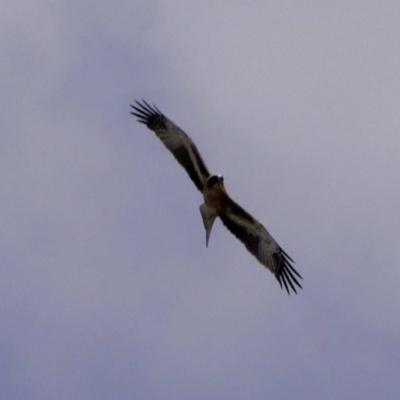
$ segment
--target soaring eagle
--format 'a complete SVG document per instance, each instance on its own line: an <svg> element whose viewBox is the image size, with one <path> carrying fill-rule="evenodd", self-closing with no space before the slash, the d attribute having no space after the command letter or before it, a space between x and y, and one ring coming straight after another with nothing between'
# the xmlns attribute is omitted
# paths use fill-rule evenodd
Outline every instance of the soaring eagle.
<svg viewBox="0 0 400 400"><path fill-rule="evenodd" d="M130 105L133 109L132 114L137 117L139 122L144 124L155 133L186 171L198 190L203 194L204 202L200 207L200 211L206 232L206 246L208 246L211 230L216 217L220 218L222 222L231 233L244 244L248 251L256 257L258 261L274 274L282 289L282 283L290 295L290 289L297 293L295 285L302 288L297 278L303 279L290 263L294 261L282 249L261 223L254 218L239 205L230 198L224 186L224 179L222 175L212 175L209 171L198 150L194 143L187 134L159 111L155 106L151 106L143 100L142 103L135 101L136 105Z"/></svg>

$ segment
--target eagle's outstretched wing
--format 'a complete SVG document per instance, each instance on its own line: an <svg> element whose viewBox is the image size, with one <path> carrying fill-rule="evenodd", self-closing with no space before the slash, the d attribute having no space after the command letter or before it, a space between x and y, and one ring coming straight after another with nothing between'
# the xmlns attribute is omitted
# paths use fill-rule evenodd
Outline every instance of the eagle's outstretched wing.
<svg viewBox="0 0 400 400"><path fill-rule="evenodd" d="M223 223L231 233L239 239L244 244L248 251L254 255L261 263L273 273L282 287L282 282L290 295L290 287L297 294L295 284L301 288L298 278L302 279L301 275L297 272L291 264L292 260L287 253L284 252L262 224L256 220L240 206L227 196L225 204L219 216Z"/></svg>
<svg viewBox="0 0 400 400"><path fill-rule="evenodd" d="M179 163L185 168L189 176L200 192L203 192L204 181L210 176L210 174L198 150L193 142L188 135L184 132L176 125L162 114L155 106L151 106L142 99L142 103L135 101L137 105L130 105L135 110L130 113L138 118L138 121L146 125L150 129L154 131L159 138L171 152Z"/></svg>

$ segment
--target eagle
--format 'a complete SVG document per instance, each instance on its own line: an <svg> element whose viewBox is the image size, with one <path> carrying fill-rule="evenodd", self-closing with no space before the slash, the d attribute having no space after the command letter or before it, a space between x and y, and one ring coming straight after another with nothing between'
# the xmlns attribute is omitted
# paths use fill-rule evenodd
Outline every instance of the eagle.
<svg viewBox="0 0 400 400"><path fill-rule="evenodd" d="M302 288L298 280L302 278L292 265L293 261L290 257L278 244L263 225L253 217L239 205L231 199L226 190L223 176L219 174L215 175L210 173L197 148L191 138L173 122L164 115L155 105L151 106L145 101L140 102L135 99L135 105L130 106L134 109L130 112L142 123L152 130L186 171L193 182L204 198L204 203L199 207L206 233L206 247L208 247L210 235L214 221L218 217L229 231L244 244L246 248L257 260L274 274L282 289L282 283L290 296L290 288L296 293L296 285Z"/></svg>

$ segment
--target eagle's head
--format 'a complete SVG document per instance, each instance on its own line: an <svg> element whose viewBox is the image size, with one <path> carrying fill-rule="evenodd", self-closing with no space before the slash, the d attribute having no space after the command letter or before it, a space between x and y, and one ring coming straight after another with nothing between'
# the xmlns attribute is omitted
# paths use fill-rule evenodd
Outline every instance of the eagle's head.
<svg viewBox="0 0 400 400"><path fill-rule="evenodd" d="M216 175L213 175L208 178L206 182L207 187L210 189L220 186L224 186L224 182L223 184L224 179L222 175L220 174Z"/></svg>

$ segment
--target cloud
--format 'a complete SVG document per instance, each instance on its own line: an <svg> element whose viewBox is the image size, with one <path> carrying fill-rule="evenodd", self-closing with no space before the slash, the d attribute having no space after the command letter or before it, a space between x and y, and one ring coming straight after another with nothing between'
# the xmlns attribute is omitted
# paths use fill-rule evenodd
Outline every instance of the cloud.
<svg viewBox="0 0 400 400"><path fill-rule="evenodd" d="M4 4L2 13L1 138L2 189L0 207L2 217L1 360L3 397L12 398L248 398L310 398L310 393L323 399L365 397L393 398L398 391L398 306L399 254L397 247L399 189L398 170L399 53L393 38L399 36L398 5L388 3L377 8L373 2L347 4L201 2L84 2L55 5L45 1L34 5L26 2ZM224 227L216 222L207 250L199 209L202 199L184 172L153 134L129 116L129 103L142 97L154 103L194 139L211 171L223 173L230 195L266 226L295 261L304 278L304 290L297 296L286 297L275 280Z"/></svg>

